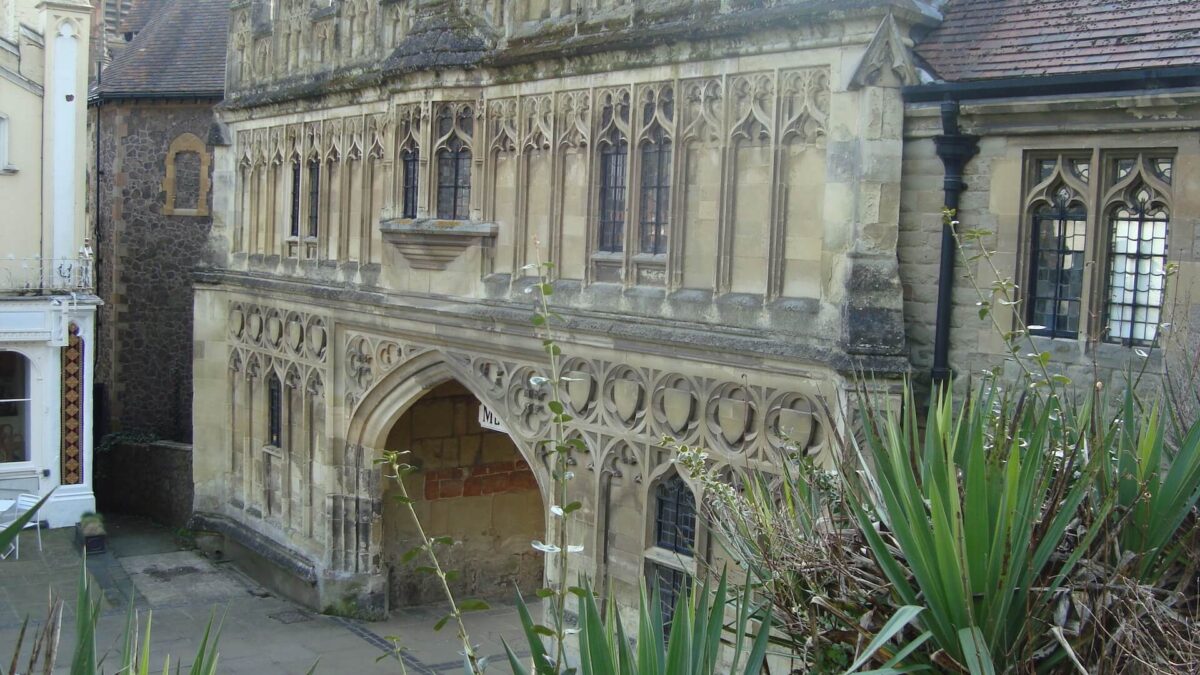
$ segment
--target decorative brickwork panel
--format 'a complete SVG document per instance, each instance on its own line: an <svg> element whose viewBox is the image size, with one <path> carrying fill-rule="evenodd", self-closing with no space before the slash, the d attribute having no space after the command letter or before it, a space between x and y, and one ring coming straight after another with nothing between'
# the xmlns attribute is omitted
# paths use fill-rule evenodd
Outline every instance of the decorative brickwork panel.
<svg viewBox="0 0 1200 675"><path fill-rule="evenodd" d="M61 420L62 424L61 481L62 485L76 485L83 483L82 448L83 430L84 352L85 348L84 341L79 335L79 326L73 323L69 327L69 342L62 352Z"/></svg>

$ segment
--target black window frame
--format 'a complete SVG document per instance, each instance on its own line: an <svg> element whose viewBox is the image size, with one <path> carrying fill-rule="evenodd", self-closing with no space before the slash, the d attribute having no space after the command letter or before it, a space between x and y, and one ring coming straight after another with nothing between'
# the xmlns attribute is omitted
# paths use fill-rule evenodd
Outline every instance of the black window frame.
<svg viewBox="0 0 1200 675"><path fill-rule="evenodd" d="M1085 206L1069 203L1061 197L1056 204L1041 206L1032 215L1029 284L1026 312L1026 318L1032 334L1057 338L1077 339L1086 319L1083 304L1085 295L1084 280L1084 268L1086 261L1088 214ZM1064 291L1065 260L1071 256L1077 256L1079 265L1071 268L1078 276L1078 289L1073 295ZM1045 269L1041 262L1045 253L1055 258L1054 279L1048 280L1051 290L1044 294L1040 277ZM1068 226L1083 228L1084 249L1071 249L1067 239L1076 235L1067 235ZM1042 248L1042 234L1046 226L1055 227L1055 247L1049 251ZM1074 328L1070 326L1071 314L1060 312L1064 302L1075 307ZM1050 301L1053 311L1047 320L1047 314L1038 311L1040 301Z"/></svg>

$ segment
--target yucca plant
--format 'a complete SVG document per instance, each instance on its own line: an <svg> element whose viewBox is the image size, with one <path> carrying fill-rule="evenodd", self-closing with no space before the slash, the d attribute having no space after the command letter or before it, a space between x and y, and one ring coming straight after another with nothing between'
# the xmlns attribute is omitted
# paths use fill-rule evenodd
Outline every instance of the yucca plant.
<svg viewBox="0 0 1200 675"><path fill-rule="evenodd" d="M1078 407L1063 403L1057 394L1010 395L989 383L957 410L950 395L938 397L921 426L910 389L901 412L869 412L864 415L865 447L858 474L846 473L856 499L849 500L861 529L900 603L926 607L921 619L939 649L932 655L937 666L973 673L1044 671L1098 650L1094 643L1107 638L1101 622L1105 607L1092 601L1095 586L1115 585L1127 571L1143 582L1154 581L1175 559L1172 548L1200 493L1200 428L1191 430L1183 445L1171 452L1164 451L1161 419L1155 412L1139 414L1129 393L1119 415L1106 415L1103 402L1094 395ZM1067 616L1072 602L1078 617Z"/></svg>
<svg viewBox="0 0 1200 675"><path fill-rule="evenodd" d="M586 675L714 675L718 673L756 675L763 670L771 628L771 617L767 607L755 604L749 584L733 594L723 573L715 589L704 580L696 591L682 593L671 616L669 632L664 631L664 609L658 592L642 591L636 632L627 631L611 598L603 615L588 583L571 589L578 599L578 668L556 669L541 640L546 631L535 624L523 599L518 596L518 608L531 653L532 669L521 661L506 642L505 647L513 672L517 675L545 675L580 672ZM722 645L730 646L729 661L722 661ZM729 610L735 615L727 621ZM636 646L631 638L636 635Z"/></svg>

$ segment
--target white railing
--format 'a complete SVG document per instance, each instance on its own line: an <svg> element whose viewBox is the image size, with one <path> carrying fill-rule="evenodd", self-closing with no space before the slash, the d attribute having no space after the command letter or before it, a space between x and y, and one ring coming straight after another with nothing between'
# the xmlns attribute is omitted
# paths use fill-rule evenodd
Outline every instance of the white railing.
<svg viewBox="0 0 1200 675"><path fill-rule="evenodd" d="M73 258L53 259L36 257L26 258L0 255L0 293L10 294L35 295L59 292L84 291L94 290L94 280L93 257L90 250L84 250L79 257Z"/></svg>

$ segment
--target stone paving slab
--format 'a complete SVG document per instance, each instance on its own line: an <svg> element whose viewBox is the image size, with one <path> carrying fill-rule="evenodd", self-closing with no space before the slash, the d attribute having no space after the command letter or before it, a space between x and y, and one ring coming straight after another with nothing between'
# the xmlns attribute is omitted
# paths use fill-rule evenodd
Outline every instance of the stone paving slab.
<svg viewBox="0 0 1200 675"><path fill-rule="evenodd" d="M119 640L131 602L144 626L151 613L152 662L162 664L169 653L173 669L178 658L186 671L211 616L223 622L219 648L219 673L235 675L304 675L316 663L316 673L351 674L400 673L400 666L392 658L376 661L392 648L385 636L398 636L409 650L405 656L406 672L425 675L462 672L460 650L451 626L434 633L433 624L445 613L441 608L423 607L404 609L385 622L369 623L320 615L268 592L229 564L215 564L174 541L173 533L147 522L118 519L109 524L110 551L87 559L88 574L101 594L101 615L97 645L110 664L119 656ZM71 530L44 531L43 551L37 551L36 538L22 535L22 559L0 561L0 662L9 662L23 618L30 617L32 627L44 621L51 592L65 599L60 658L55 673L67 673L74 636L74 606L82 558L75 548ZM502 607L468 616L468 628L481 653L494 658L488 674L510 674L500 641L503 637L526 652L514 607Z"/></svg>

